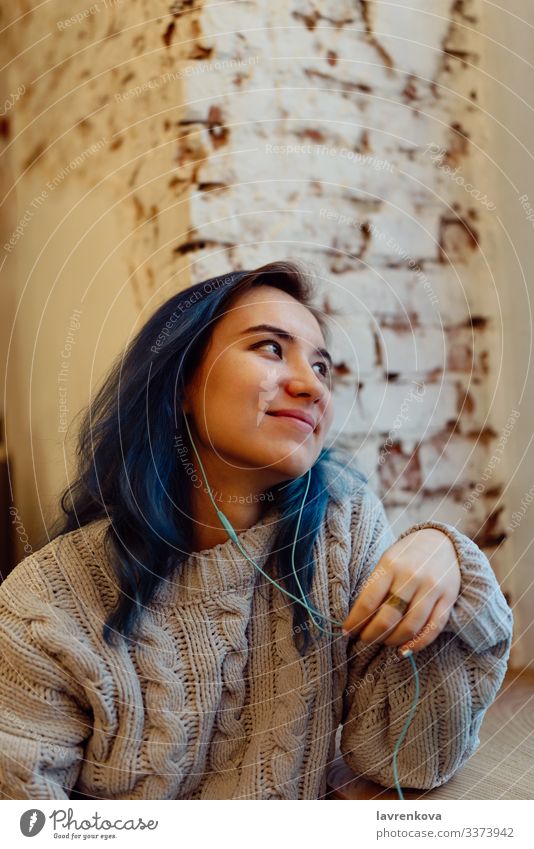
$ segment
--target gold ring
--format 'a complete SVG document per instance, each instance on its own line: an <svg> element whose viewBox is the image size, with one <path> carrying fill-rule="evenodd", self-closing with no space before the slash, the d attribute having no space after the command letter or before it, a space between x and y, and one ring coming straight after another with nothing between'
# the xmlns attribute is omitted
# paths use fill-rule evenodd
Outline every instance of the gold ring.
<svg viewBox="0 0 534 849"><path fill-rule="evenodd" d="M399 611L403 616L409 606L409 602L394 594L389 594L383 603L390 605Z"/></svg>

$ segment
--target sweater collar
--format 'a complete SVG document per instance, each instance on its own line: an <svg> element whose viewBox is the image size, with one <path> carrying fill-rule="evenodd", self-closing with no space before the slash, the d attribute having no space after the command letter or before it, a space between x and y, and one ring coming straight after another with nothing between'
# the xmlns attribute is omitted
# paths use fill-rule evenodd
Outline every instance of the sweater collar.
<svg viewBox="0 0 534 849"><path fill-rule="evenodd" d="M201 596L212 597L216 594L237 590L242 590L253 585L259 573L257 568L251 563L232 540L228 540L211 548L190 553L177 570L178 574L162 581L157 588L154 597L154 601L167 602L174 598L183 601L198 601ZM279 527L280 510L274 505L270 506L257 523L245 530L235 533L244 550L259 566L264 567ZM110 523L109 519L99 519L93 523L91 541L98 548L103 548L103 537ZM86 544L90 541L86 538L87 528L81 528ZM104 552L102 556L107 560Z"/></svg>
<svg viewBox="0 0 534 849"><path fill-rule="evenodd" d="M199 594L208 595L247 588L254 584L259 571L246 557L235 542L230 539L205 550L193 552L186 559L179 571L179 576L172 579L170 583L179 591L180 598L190 600L198 599ZM280 512L275 506L271 506L256 523L249 528L236 534L240 544L251 559L263 568L270 552L274 538L279 529L279 518Z"/></svg>

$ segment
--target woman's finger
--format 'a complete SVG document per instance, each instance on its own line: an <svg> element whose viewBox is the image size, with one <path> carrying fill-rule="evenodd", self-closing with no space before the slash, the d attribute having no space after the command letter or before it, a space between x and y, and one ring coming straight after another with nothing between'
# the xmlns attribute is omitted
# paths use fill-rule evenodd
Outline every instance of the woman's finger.
<svg viewBox="0 0 534 849"><path fill-rule="evenodd" d="M419 633L399 647L398 651L402 653L408 650L414 652L419 651L429 645L434 641L444 628L448 621L453 604L447 596L441 596L436 603L427 621Z"/></svg>
<svg viewBox="0 0 534 849"><path fill-rule="evenodd" d="M352 636L359 634L365 623L375 614L377 609L387 594L393 578L391 571L385 567L381 559L368 579L366 585L357 598L343 624L343 629Z"/></svg>
<svg viewBox="0 0 534 849"><path fill-rule="evenodd" d="M394 630L396 629L402 619L402 613L397 609L389 605L383 604L375 614L364 626L360 632L359 638L363 643L384 642L386 637Z"/></svg>
<svg viewBox="0 0 534 849"><path fill-rule="evenodd" d="M407 610L394 629L388 633L386 638L382 641L387 645L401 645L406 641L412 638L421 631L429 619L437 601L442 596L440 591L437 587L424 584L418 588L413 597Z"/></svg>
<svg viewBox="0 0 534 849"><path fill-rule="evenodd" d="M408 617L413 617L412 608L414 601L418 596L417 579L403 579L396 577L373 618L366 623L360 634L361 641L367 643L377 641L384 642ZM408 603L408 608L404 613L396 607L386 602L390 594L396 595ZM404 639L415 631L405 628ZM431 608L430 607L423 621L425 621Z"/></svg>

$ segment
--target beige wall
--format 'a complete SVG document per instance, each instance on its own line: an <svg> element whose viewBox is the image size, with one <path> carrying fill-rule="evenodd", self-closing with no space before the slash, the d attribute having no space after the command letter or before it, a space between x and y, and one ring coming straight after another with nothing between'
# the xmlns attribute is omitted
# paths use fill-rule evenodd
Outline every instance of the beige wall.
<svg viewBox="0 0 534 849"><path fill-rule="evenodd" d="M2 316L8 336L4 356L7 384L6 437L12 468L15 506L34 548L46 541L46 528L56 511L58 494L68 479L76 430L75 417L86 404L91 391L139 325L167 296L191 283L187 262L173 250L184 241L188 219L188 180L177 158L183 97L180 69L187 65L188 50L169 52L163 38L171 18L165 3L117 4L69 2L36 7L9 28L10 65L3 82L5 92L25 91L8 113L4 153L6 199L2 221ZM187 40L190 23L177 22L176 33L182 29ZM168 21L155 19L158 5ZM156 80L152 89L142 86L147 80ZM76 15L95 9L78 22Z"/></svg>

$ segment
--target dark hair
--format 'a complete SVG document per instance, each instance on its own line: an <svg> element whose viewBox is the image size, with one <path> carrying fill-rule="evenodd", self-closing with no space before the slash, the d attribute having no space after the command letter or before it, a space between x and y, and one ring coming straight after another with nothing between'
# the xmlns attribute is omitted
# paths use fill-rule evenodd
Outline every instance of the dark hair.
<svg viewBox="0 0 534 849"><path fill-rule="evenodd" d="M215 323L223 316L236 298L251 288L266 284L288 293L311 310L328 340L328 329L324 316L312 305L313 287L307 272L295 262L277 260L252 271L233 272L192 285L163 302L114 364L84 414L77 442L78 476L63 492L60 503L63 514L52 532L52 538L104 517L111 519L105 538L110 559L118 583L119 599L104 625L103 637L110 646L117 632L127 639L135 633L143 612L162 580L174 575L191 551L193 527L190 509L188 479L182 464L176 461L175 436L190 444L180 411L185 388L207 348ZM302 565L298 578L307 597L310 590L314 572L313 545L324 519L330 495L342 499L347 496L346 458L324 448L311 470L309 491L302 514L294 561ZM292 569L291 550L308 475L272 487L274 505L280 510L280 528L264 570L273 569L281 585L295 595L300 596ZM302 605L292 601L295 644L303 656L310 644L308 612ZM349 469L349 477L366 480L358 471Z"/></svg>

